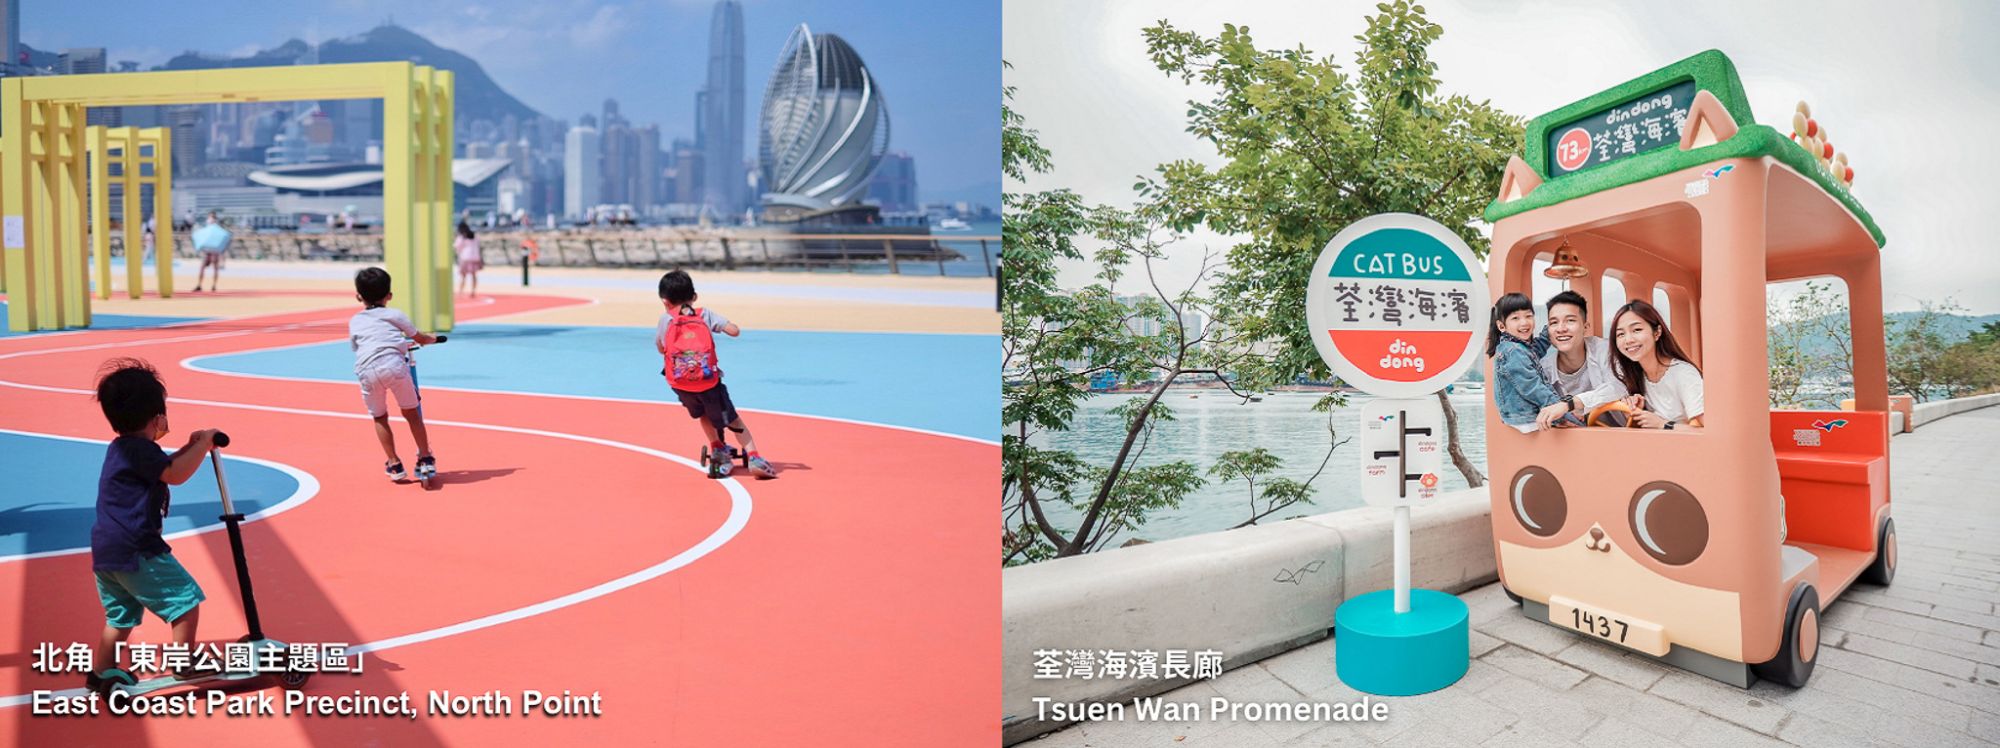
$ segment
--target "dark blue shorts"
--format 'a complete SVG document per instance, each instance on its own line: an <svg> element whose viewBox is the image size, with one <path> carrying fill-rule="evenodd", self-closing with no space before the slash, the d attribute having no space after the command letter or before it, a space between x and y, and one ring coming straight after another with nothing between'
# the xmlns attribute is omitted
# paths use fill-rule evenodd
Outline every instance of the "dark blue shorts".
<svg viewBox="0 0 2000 748"><path fill-rule="evenodd" d="M739 418L724 384L719 382L713 388L698 392L677 389L673 390L692 418L709 420L719 431L725 429Z"/></svg>

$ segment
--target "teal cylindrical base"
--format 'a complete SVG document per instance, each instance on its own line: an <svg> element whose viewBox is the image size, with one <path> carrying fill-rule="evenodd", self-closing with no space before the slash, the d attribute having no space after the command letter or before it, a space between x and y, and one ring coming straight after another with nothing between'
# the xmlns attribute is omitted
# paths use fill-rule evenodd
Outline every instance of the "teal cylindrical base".
<svg viewBox="0 0 2000 748"><path fill-rule="evenodd" d="M1394 590L1382 590L1350 599L1337 607L1335 631L1336 671L1341 681L1360 692L1388 696L1407 696L1435 691L1458 681L1469 669L1468 607L1452 594L1412 588L1410 611L1399 615L1394 609Z"/></svg>

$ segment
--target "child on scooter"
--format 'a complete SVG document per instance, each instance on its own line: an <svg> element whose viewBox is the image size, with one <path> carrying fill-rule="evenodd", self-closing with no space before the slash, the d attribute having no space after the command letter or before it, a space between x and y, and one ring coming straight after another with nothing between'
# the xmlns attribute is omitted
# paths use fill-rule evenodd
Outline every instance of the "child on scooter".
<svg viewBox="0 0 2000 748"><path fill-rule="evenodd" d="M711 477L724 477L731 471L731 451L723 434L724 429L735 432L745 454L750 472L760 478L775 477L770 464L759 455L752 437L730 399L716 358L712 333L720 332L736 338L740 333L738 326L711 310L693 307L698 298L688 272L676 270L664 274L657 289L666 311L658 323L655 346L665 358L664 376L691 417L699 420L709 443Z"/></svg>
<svg viewBox="0 0 2000 748"><path fill-rule="evenodd" d="M96 401L118 437L109 444L101 471L91 541L93 569L107 624L94 651L93 670L86 678L88 687L96 691L110 672L120 667L116 646L126 640L148 609L170 625L175 643L193 644L204 592L174 556L161 534L162 520L168 509L171 485L183 484L193 476L212 447L213 430L192 431L185 446L169 456L156 442L169 433L165 389L155 370L139 359L119 358L105 363L96 390ZM189 677L192 672L179 672L176 677Z"/></svg>
<svg viewBox="0 0 2000 748"><path fill-rule="evenodd" d="M419 396L408 358L411 341L427 346L439 340L418 330L402 311L385 306L391 298L391 276L381 268L369 267L355 275L356 298L366 307L351 318L349 328L351 347L355 355L355 370L366 407L375 424L375 432L386 457L385 472L390 480L401 482L407 475L397 452L388 419L387 398L393 393L417 445L416 471L420 480L428 479L435 471L435 460L430 450L422 417Z"/></svg>

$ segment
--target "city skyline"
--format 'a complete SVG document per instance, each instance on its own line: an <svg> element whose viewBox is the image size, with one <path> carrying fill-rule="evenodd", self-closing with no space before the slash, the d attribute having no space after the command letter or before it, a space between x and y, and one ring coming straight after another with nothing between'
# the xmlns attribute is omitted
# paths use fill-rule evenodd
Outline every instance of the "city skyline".
<svg viewBox="0 0 2000 748"><path fill-rule="evenodd" d="M627 121L660 126L662 147L697 135L697 93L708 85L706 71L716 3L706 0L662 4L524 3L505 2L417 8L369 0L305 6L225 0L200 17L183 17L120 1L107 6L106 15L146 21L133 24L90 23L50 3L22 4L21 43L43 53L74 47L105 47L110 67L132 60L145 70L189 49L216 55L240 56L276 47L291 38L320 42L359 35L387 20L477 61L501 88L547 117L575 124L607 97L623 103ZM896 148L920 160L926 201L998 204L998 103L984 93L998 87L999 13L994 5L968 2L940 5L899 0L870 6L864 14L851 8L830 9L791 0L743 4L745 111L758 110L765 76L791 29L801 22L841 34L863 51L886 90L901 91ZM755 136L753 118L741 117L743 142ZM161 41L183 39L178 49ZM646 28L665 28L646 38Z"/></svg>

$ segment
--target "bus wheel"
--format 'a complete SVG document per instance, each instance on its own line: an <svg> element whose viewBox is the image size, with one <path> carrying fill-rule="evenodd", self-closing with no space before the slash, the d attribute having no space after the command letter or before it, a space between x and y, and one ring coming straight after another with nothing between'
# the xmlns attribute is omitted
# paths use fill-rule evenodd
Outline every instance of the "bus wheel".
<svg viewBox="0 0 2000 748"><path fill-rule="evenodd" d="M1820 606L1816 591L1810 584L1800 584L1795 590L1787 608L1786 621L1779 651L1772 660L1754 665L1753 669L1758 677L1795 688L1802 687L1813 672L1816 662L1820 636L1819 616Z"/></svg>
<svg viewBox="0 0 2000 748"><path fill-rule="evenodd" d="M1892 518L1885 518L1878 534L1877 555L1874 561L1862 573L1859 577L1861 581L1884 586L1890 585L1896 572L1897 562L1897 548L1895 531Z"/></svg>

